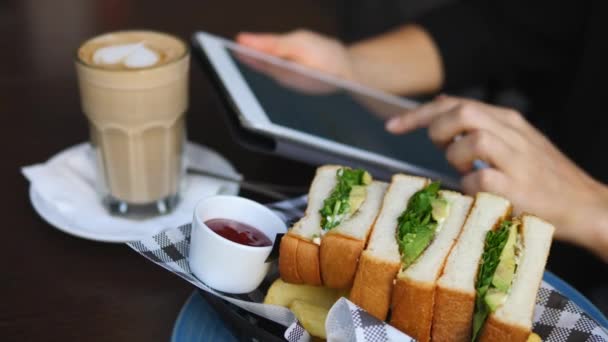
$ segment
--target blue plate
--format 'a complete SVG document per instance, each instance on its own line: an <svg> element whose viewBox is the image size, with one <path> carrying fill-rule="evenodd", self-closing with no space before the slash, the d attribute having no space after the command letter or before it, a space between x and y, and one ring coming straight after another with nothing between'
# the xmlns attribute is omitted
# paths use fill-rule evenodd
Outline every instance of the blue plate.
<svg viewBox="0 0 608 342"><path fill-rule="evenodd" d="M176 320L171 339L172 342L230 341L238 341L215 311L202 297L196 290L188 299L182 308ZM560 278L547 270L542 279L576 304L584 311L601 325L608 327L608 321L598 308L579 292Z"/></svg>
<svg viewBox="0 0 608 342"><path fill-rule="evenodd" d="M180 311L174 326L171 338L171 342L209 341L238 342L215 311L203 298L196 290L190 297L189 297Z"/></svg>

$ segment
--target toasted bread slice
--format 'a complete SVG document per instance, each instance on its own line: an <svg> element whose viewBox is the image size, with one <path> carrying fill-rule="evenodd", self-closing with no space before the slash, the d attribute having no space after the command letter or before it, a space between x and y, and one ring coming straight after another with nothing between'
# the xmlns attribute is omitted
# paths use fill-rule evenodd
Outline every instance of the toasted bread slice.
<svg viewBox="0 0 608 342"><path fill-rule="evenodd" d="M494 194L479 192L476 197L472 208L463 227L458 240L449 255L442 274L437 283L431 335L432 341L471 341L471 326L476 292L475 283L479 261L483 252L486 234L506 218L511 213L511 203L507 200Z"/></svg>
<svg viewBox="0 0 608 342"><path fill-rule="evenodd" d="M281 277L284 281L294 283L303 283L311 285L322 285L319 255L319 246L316 242L321 235L321 216L319 212L323 205L323 201L327 198L337 182L336 177L336 172L342 166L332 165L326 165L318 168L309 191L308 198L308 205L304 216L297 222L293 226L281 241L279 259L279 269Z"/></svg>
<svg viewBox="0 0 608 342"><path fill-rule="evenodd" d="M279 253L279 270L281 277L285 282L297 284L303 284L304 282L297 269L297 251L300 241L309 242L301 239L296 235L291 235L289 232L281 239Z"/></svg>
<svg viewBox="0 0 608 342"><path fill-rule="evenodd" d="M497 341L495 342L520 341L525 342L531 333L533 313L537 294L542 278L546 262L549 254L554 228L551 224L531 215L522 215L520 231L522 239L522 248L515 276L505 303L489 316L482 329L479 339L482 342Z"/></svg>
<svg viewBox="0 0 608 342"><path fill-rule="evenodd" d="M389 309L393 284L400 266L400 256L396 239L397 219L405 209L411 196L428 184L429 179L398 174L392 177L392 181L385 195L380 213L377 218L366 249L362 254L350 295L350 300L361 307L380 320L385 320Z"/></svg>
<svg viewBox="0 0 608 342"><path fill-rule="evenodd" d="M321 274L324 285L331 288L344 289L351 288L359 260L373 224L380 209L387 186L385 182L373 181L367 188L367 194L364 202L354 215L326 233L321 240L320 253Z"/></svg>
<svg viewBox="0 0 608 342"><path fill-rule="evenodd" d="M437 280L441 274L447 257L458 237L472 205L473 199L458 193L449 191L440 191L442 197L446 199L449 204L449 216L439 224L437 233L433 241L415 263L406 269L402 269L398 274L392 297L392 306L391 325L413 337L418 341L424 342L430 340L433 314L435 289Z"/></svg>

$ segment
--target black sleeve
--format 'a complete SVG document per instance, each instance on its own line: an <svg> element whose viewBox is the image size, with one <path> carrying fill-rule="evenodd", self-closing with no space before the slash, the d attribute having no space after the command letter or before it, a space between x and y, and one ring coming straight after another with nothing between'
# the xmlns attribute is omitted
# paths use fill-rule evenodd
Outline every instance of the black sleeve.
<svg viewBox="0 0 608 342"><path fill-rule="evenodd" d="M588 1L565 2L549 0L464 0L436 9L419 18L416 23L424 28L432 37L441 55L445 77L443 87L448 89L479 84L491 78L518 80L559 72L563 68L573 65L583 44L580 38L584 29L589 6Z"/></svg>

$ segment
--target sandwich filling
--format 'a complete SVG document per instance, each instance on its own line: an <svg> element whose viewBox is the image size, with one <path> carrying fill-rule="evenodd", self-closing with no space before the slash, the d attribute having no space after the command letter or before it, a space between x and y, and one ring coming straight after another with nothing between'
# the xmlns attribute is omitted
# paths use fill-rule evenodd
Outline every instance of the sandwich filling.
<svg viewBox="0 0 608 342"><path fill-rule="evenodd" d="M320 209L322 233L326 232L337 226L342 222L356 213L363 203L367 195L367 186L372 183L372 176L366 171L361 169L341 168L336 171L337 183L328 197L323 201L323 207Z"/></svg>
<svg viewBox="0 0 608 342"><path fill-rule="evenodd" d="M493 312L503 305L509 293L517 268L519 255L521 250L521 240L518 228L521 223L515 220L513 221L503 221L497 230L488 232L485 239L484 250L483 254L481 258L476 283L476 298L473 322L472 341L476 340L489 314Z"/></svg>
<svg viewBox="0 0 608 342"><path fill-rule="evenodd" d="M398 219L397 236L397 240L402 260L402 268L405 269L417 260L417 259L432 242L434 238L441 226L440 224L449 214L449 204L445 198L439 193L440 186L439 182L433 182L421 190L416 193L411 197L405 210Z"/></svg>

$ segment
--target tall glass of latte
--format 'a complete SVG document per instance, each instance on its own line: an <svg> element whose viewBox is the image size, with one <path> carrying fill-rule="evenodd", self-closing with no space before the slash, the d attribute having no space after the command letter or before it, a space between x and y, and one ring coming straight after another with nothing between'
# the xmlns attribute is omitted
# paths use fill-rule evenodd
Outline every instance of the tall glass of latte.
<svg viewBox="0 0 608 342"><path fill-rule="evenodd" d="M185 137L185 115L188 99L189 49L182 40L167 34L149 31L122 31L102 35L86 41L77 51L76 64L82 108L89 121L91 141L97 156L98 179L100 194L104 204L112 214L143 216L167 213L175 207L179 200L180 180L184 171L183 156Z"/></svg>

